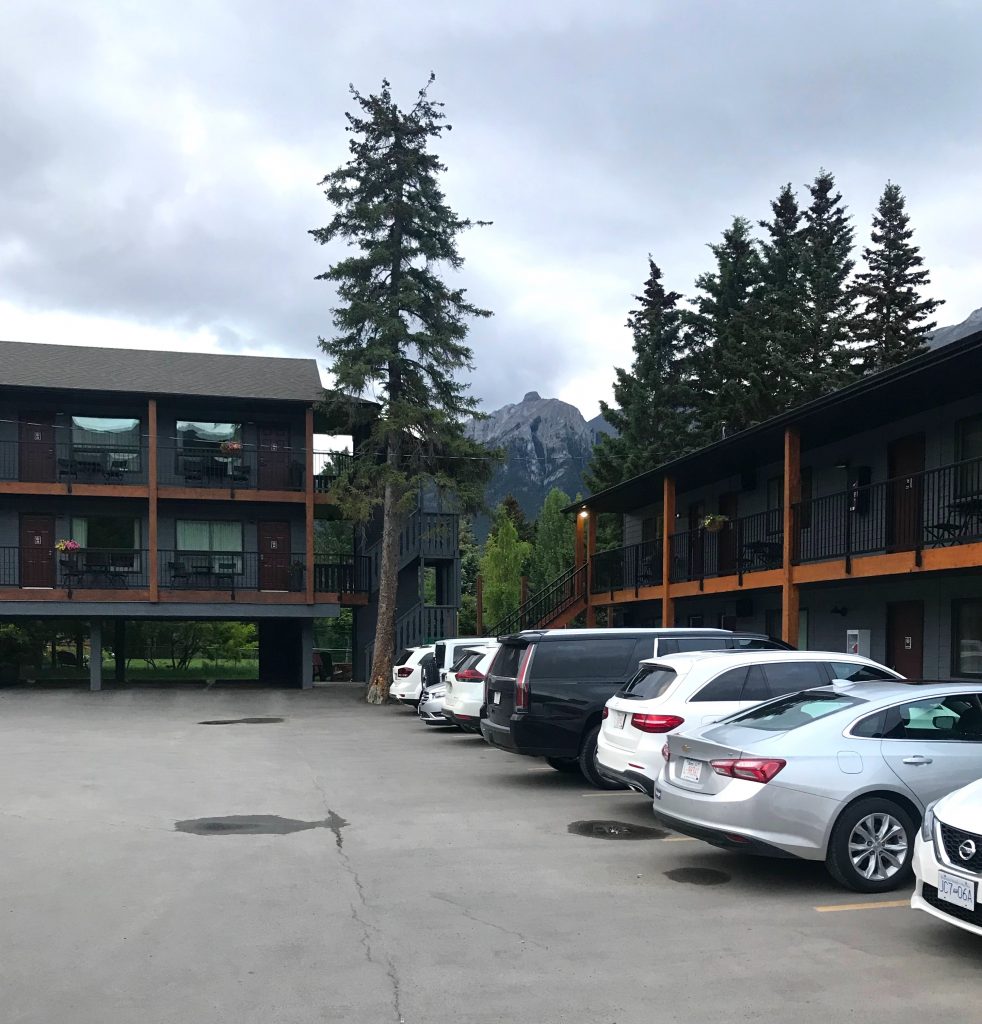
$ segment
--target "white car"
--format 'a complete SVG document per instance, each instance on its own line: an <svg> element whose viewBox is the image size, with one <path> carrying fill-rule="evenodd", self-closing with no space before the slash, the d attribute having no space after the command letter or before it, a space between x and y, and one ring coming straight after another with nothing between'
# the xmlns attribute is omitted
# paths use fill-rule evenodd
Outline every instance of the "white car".
<svg viewBox="0 0 982 1024"><path fill-rule="evenodd" d="M638 673L606 705L597 744L597 768L601 775L651 797L663 763L662 750L667 735L685 724L689 728L708 724L778 696L828 684L834 679L860 681L902 678L897 673L862 656L827 652L782 650L757 650L744 652L722 651L685 653L641 661Z"/></svg>
<svg viewBox="0 0 982 1024"><path fill-rule="evenodd" d="M913 862L916 884L910 905L957 927L982 936L982 907L979 889L982 878L982 778L928 805L915 845Z"/></svg>
<svg viewBox="0 0 982 1024"><path fill-rule="evenodd" d="M443 716L450 722L459 726L466 731L479 732L481 712L484 702L485 679L499 648L499 643L495 643L461 649L463 656L446 676Z"/></svg>
<svg viewBox="0 0 982 1024"><path fill-rule="evenodd" d="M434 653L434 647L430 645L411 648L407 648L393 666L393 680L390 690L390 696L401 703L416 706L419 702L423 683L421 662L426 655Z"/></svg>

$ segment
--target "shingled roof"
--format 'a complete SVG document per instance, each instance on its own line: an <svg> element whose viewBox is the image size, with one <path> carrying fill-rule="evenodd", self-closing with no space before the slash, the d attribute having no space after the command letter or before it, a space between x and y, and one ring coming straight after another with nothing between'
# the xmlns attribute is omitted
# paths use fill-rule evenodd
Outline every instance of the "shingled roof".
<svg viewBox="0 0 982 1024"><path fill-rule="evenodd" d="M171 395L290 401L312 403L320 401L324 393L315 359L194 353L0 341L0 387L76 390L154 395Z"/></svg>

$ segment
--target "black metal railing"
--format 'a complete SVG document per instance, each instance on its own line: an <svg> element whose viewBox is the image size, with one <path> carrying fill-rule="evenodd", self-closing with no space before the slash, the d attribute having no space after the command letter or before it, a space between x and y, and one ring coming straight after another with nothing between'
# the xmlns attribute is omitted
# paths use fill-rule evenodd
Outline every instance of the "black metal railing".
<svg viewBox="0 0 982 1024"><path fill-rule="evenodd" d="M8 481L107 484L138 484L146 482L146 446L128 441L118 443L110 441L99 445L73 443L69 440L56 439L47 441L5 440L0 442L0 480Z"/></svg>
<svg viewBox="0 0 982 1024"><path fill-rule="evenodd" d="M318 592L344 594L367 594L369 585L369 559L365 556L339 556L316 561L314 567L314 589Z"/></svg>
<svg viewBox="0 0 982 1024"><path fill-rule="evenodd" d="M0 547L0 586L30 589L145 589L148 585L147 552L141 549L123 548L80 548L70 552L62 552L53 547Z"/></svg>
<svg viewBox="0 0 982 1024"><path fill-rule="evenodd" d="M353 455L345 451L329 452L320 452L314 451L312 466L314 478L314 488L316 493L328 493L338 477L350 471L353 464Z"/></svg>
<svg viewBox="0 0 982 1024"><path fill-rule="evenodd" d="M302 449L286 448L260 448L241 446L236 449L216 446L160 446L158 453L158 482L162 485L201 488L218 488L232 490L247 489L303 491L305 486L305 453Z"/></svg>
<svg viewBox="0 0 982 1024"><path fill-rule="evenodd" d="M865 485L793 505L794 541L793 560L797 563L850 557L856 555L909 551L957 545L982 540L982 459L975 459Z"/></svg>
<svg viewBox="0 0 982 1024"><path fill-rule="evenodd" d="M660 539L622 547L598 553L592 558L591 593L599 593L630 589L638 590L644 587L656 586L662 584L662 545Z"/></svg>
<svg viewBox="0 0 982 1024"><path fill-rule="evenodd" d="M681 582L721 576L740 575L750 572L779 568L783 562L783 518L780 508L721 521L717 519L709 525L674 534L670 537L671 582Z"/></svg>
<svg viewBox="0 0 982 1024"><path fill-rule="evenodd" d="M568 570L515 610L495 624L489 631L489 635L499 636L525 629L544 627L585 598L586 594L587 572L586 564Z"/></svg>
<svg viewBox="0 0 982 1024"><path fill-rule="evenodd" d="M303 553L284 554L235 551L221 552L161 550L159 554L159 586L166 589L187 590L301 592L305 589L305 557Z"/></svg>

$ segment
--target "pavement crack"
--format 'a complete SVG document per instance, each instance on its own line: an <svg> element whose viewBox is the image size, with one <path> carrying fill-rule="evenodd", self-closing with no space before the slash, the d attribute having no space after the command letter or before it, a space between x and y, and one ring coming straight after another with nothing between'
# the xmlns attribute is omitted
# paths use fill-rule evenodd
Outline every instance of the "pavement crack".
<svg viewBox="0 0 982 1024"><path fill-rule="evenodd" d="M477 916L462 904L448 897L433 893L433 898L449 904L457 908L464 917L486 926L517 938L523 943L542 949L549 948L530 938L520 932L509 929L494 922Z"/></svg>

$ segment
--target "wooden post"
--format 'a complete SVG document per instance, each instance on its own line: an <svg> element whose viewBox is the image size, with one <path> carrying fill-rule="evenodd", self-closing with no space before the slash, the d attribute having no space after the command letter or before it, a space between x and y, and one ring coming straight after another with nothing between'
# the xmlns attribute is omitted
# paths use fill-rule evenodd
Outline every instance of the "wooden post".
<svg viewBox="0 0 982 1024"><path fill-rule="evenodd" d="M150 602L159 601L159 561L158 518L158 438L157 403L155 399L150 399L148 403L148 455L147 459L148 485L148 585Z"/></svg>
<svg viewBox="0 0 982 1024"><path fill-rule="evenodd" d="M310 605L314 604L315 594L314 567L315 563L314 496L313 450L314 438L314 407L307 407L305 419L305 444L304 461L306 552L305 564L306 580L306 603Z"/></svg>
<svg viewBox="0 0 982 1024"><path fill-rule="evenodd" d="M590 513L587 519L586 544L586 563L585 598L587 606L586 625L590 627L596 627L596 609L592 602L593 580L593 561L596 553L597 535L597 513Z"/></svg>
<svg viewBox="0 0 982 1024"><path fill-rule="evenodd" d="M784 442L783 521L782 606L782 639L787 643L797 646L799 627L799 588L793 581L794 529L795 521L793 505L800 500L800 437L797 429L789 427L785 429Z"/></svg>
<svg viewBox="0 0 982 1024"><path fill-rule="evenodd" d="M588 517L581 512L577 514L576 521L575 550L575 567L579 568L586 564L587 556L587 537L586 539Z"/></svg>
<svg viewBox="0 0 982 1024"><path fill-rule="evenodd" d="M476 603L476 632L479 637L484 636L483 583L483 577L479 574L476 579L476 587L475 591Z"/></svg>
<svg viewBox="0 0 982 1024"><path fill-rule="evenodd" d="M672 561L671 552L671 538L674 530L676 501L675 482L673 478L665 477L663 484L663 522L662 555L662 627L669 627L674 625L674 608L670 581Z"/></svg>

